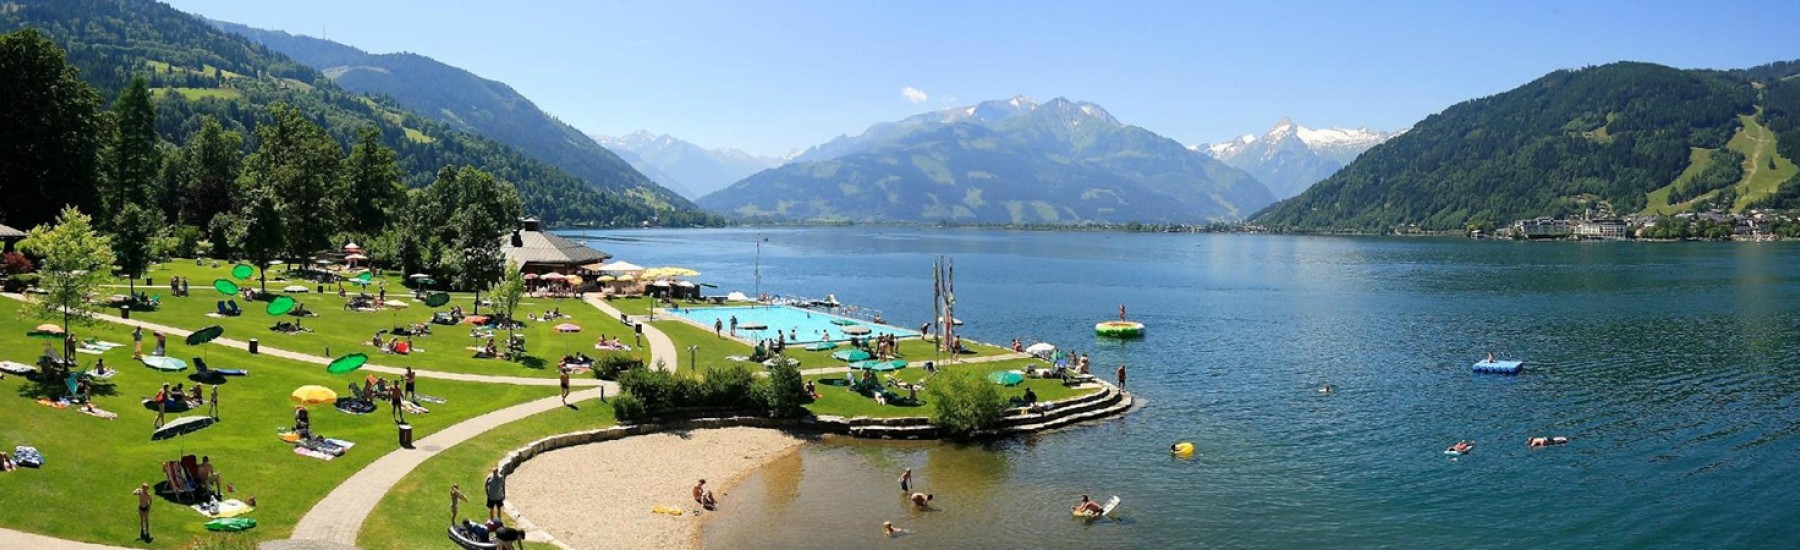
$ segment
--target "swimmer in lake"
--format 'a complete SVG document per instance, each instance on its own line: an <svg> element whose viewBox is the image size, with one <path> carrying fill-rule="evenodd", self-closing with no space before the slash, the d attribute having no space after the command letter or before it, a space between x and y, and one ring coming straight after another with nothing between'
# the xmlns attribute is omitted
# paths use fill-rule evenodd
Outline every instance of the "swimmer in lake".
<svg viewBox="0 0 1800 550"><path fill-rule="evenodd" d="M1072 508L1072 512L1089 517L1098 517L1103 513L1104 509L1100 504L1090 499L1089 495L1082 495L1079 502Z"/></svg>

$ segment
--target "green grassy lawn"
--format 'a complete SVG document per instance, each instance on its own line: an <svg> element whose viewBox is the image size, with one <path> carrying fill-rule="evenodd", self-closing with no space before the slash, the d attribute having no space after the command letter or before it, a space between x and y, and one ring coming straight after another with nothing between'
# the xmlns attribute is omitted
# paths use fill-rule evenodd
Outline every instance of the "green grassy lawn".
<svg viewBox="0 0 1800 550"><path fill-rule="evenodd" d="M448 520L449 486L458 483L472 502L463 504L459 510L464 517L478 520L484 517L482 483L488 471L508 452L540 438L569 432L606 427L615 424L610 406L602 402L589 401L577 404L581 409L559 408L522 419L440 453L429 459L403 479L384 497L364 524L357 543L364 548L429 548L448 547L445 532Z"/></svg>
<svg viewBox="0 0 1800 550"><path fill-rule="evenodd" d="M264 303L238 301L245 314L237 317L207 317L225 297L212 289L211 281L219 275L212 268L197 268L190 262L176 262L150 275L159 286L139 291L162 296L162 306L156 311L133 311L133 318L191 330L216 323L226 329L226 337L241 340L257 338L266 346L310 354L336 356L354 352L367 352L375 364L465 373L552 378L556 376L555 365L562 355L581 351L591 356L620 352L602 352L593 348L594 341L602 334L632 342L631 329L577 299L526 298L519 309L522 320L526 313L540 314L554 308L574 317L545 322L526 321L527 327L518 331L525 335L530 356L519 362L477 358L466 347L482 345L486 340L470 337L471 326L431 325L432 335L414 337L414 344L424 351L402 356L381 353L368 344L376 331L428 321L434 311L414 301L409 291L391 284L388 298L414 304L406 308L392 308L372 313L344 310L345 299L333 292L290 295L319 316L300 319L312 332L286 334L269 330L278 319L264 314ZM175 298L167 295L166 278L178 274L191 277L191 297ZM473 294L453 293L451 305L461 304L467 311L473 311ZM579 333L558 333L553 327L570 322L583 328ZM270 281L269 288L277 291L291 283ZM641 348L630 353L646 358L649 351ZM295 317L283 316L278 320L293 321ZM109 289L124 295L126 289Z"/></svg>
<svg viewBox="0 0 1800 550"><path fill-rule="evenodd" d="M236 486L235 498L258 497L260 508L251 515L260 525L249 533L258 539L283 538L301 516L346 477L395 447L395 430L386 407L372 415L350 416L325 405L312 406L315 432L359 444L342 457L328 462L293 454L289 446L275 438L275 429L292 423L293 405L286 396L299 385L316 384L341 391L360 375L330 376L321 366L291 362L214 345L191 348L171 338L170 355L184 359L203 355L212 367L250 369L250 376L232 378L220 388L222 422L180 439L150 442L154 412L141 407L140 400L155 393L161 383L189 383L185 373L162 373L130 360L130 347L116 348L101 356L78 354L85 367L100 357L121 373L96 389L96 405L119 415L114 421L95 418L70 409L55 409L32 402L36 384L15 375L0 381L0 448L33 445L46 455L45 468L0 474L0 491L8 505L0 506L0 526L63 538L126 546L172 548L203 534L204 516L160 498L152 509L154 544L136 542L135 498L130 493L142 482L162 482L161 463L188 454L209 455L226 482ZM408 416L418 438L486 412L554 394L554 388L478 384L420 379L419 392L448 399L445 404L429 405L432 413ZM19 318L20 302L0 298L0 359L33 363L45 340L29 340L22 335L40 321ZM75 328L76 335L129 344L129 331L117 324Z"/></svg>
<svg viewBox="0 0 1800 550"><path fill-rule="evenodd" d="M1777 141L1774 132L1757 122L1761 114L1760 106L1756 115L1743 115L1739 117L1744 127L1728 142L1727 146L1742 153L1746 156L1745 177L1737 186L1738 199L1732 208L1736 211L1741 211L1753 202L1774 194L1782 183L1793 177L1800 169L1792 160L1780 156L1776 149ZM1775 161L1775 169L1769 167L1770 159Z"/></svg>
<svg viewBox="0 0 1800 550"><path fill-rule="evenodd" d="M242 93L236 89L230 88L157 88L152 91L153 96L172 92L178 93L188 100L193 101L208 98L214 98L224 100L236 99L242 97Z"/></svg>
<svg viewBox="0 0 1800 550"><path fill-rule="evenodd" d="M644 315L648 315L654 304L653 300L645 297L633 297L631 298L616 298L606 301L611 305L623 313L635 316Z"/></svg>
<svg viewBox="0 0 1800 550"><path fill-rule="evenodd" d="M808 380L816 381L820 398L806 407L816 415L860 416L881 417L930 416L934 408L922 389L919 394L920 405L880 405L872 398L849 390L844 384L845 374L806 376ZM1001 395L1008 397L1021 397L1026 388L1031 388L1041 400L1060 400L1088 393L1096 390L1064 387L1059 380L1028 379L1020 385L1001 388ZM968 369L985 375L995 371L1022 369L1029 364L1035 364L1041 367L1046 363L1033 359L1020 359L1003 361L948 366L943 369L959 370ZM884 379L890 374L909 383L919 382L927 376L923 369L909 367L881 374Z"/></svg>

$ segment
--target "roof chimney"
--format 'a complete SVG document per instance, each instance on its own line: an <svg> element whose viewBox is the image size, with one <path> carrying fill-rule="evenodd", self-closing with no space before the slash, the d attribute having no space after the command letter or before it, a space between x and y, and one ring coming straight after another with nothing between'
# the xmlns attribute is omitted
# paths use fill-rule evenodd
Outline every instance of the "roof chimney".
<svg viewBox="0 0 1800 550"><path fill-rule="evenodd" d="M523 217L518 220L520 226L523 231L540 231L540 221L537 217L526 216L528 217Z"/></svg>

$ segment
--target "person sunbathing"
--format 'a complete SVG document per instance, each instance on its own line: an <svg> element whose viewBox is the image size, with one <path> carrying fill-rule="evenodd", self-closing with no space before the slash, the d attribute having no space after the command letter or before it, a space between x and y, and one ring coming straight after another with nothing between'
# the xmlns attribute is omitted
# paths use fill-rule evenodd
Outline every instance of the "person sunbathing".
<svg viewBox="0 0 1800 550"><path fill-rule="evenodd" d="M705 488L706 481L701 478L692 490L693 497L697 504L708 510L712 510L716 508L716 501L711 491Z"/></svg>

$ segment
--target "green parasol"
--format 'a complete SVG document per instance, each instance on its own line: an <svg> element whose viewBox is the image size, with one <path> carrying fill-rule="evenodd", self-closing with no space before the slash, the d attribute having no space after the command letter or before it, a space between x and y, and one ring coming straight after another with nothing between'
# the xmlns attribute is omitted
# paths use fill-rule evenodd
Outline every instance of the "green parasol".
<svg viewBox="0 0 1800 550"><path fill-rule="evenodd" d="M449 303L451 298L448 293L439 292L428 295L424 301L425 305L434 308L441 307Z"/></svg>
<svg viewBox="0 0 1800 550"><path fill-rule="evenodd" d="M271 316L278 316L286 314L294 309L296 302L292 297L283 295L275 297L266 307L266 313Z"/></svg>
<svg viewBox="0 0 1800 550"><path fill-rule="evenodd" d="M1008 386L1013 386L1022 383L1024 378L1023 373L1015 370L997 371L990 373L987 377L989 381L999 385Z"/></svg>
<svg viewBox="0 0 1800 550"><path fill-rule="evenodd" d="M833 358L843 361L851 362L867 360L873 357L867 351L856 349L836 351L832 354Z"/></svg>
<svg viewBox="0 0 1800 550"><path fill-rule="evenodd" d="M367 363L368 359L366 354L358 352L342 356L332 361L327 367L327 372L331 374L344 374L357 370Z"/></svg>
<svg viewBox="0 0 1800 550"><path fill-rule="evenodd" d="M851 368L855 369L875 371L889 371L904 368L908 363L900 360L878 361L880 360L865 360L855 362L850 364Z"/></svg>
<svg viewBox="0 0 1800 550"><path fill-rule="evenodd" d="M254 276L255 270L253 266L246 264L238 264L232 268L231 273L233 276L240 280L248 280Z"/></svg>
<svg viewBox="0 0 1800 550"><path fill-rule="evenodd" d="M235 296L239 292L240 288L236 283L224 278L219 278L214 281L213 286L216 290L222 294Z"/></svg>
<svg viewBox="0 0 1800 550"><path fill-rule="evenodd" d="M373 275L373 271L365 271L357 276L356 278L361 280L366 283L372 281Z"/></svg>
<svg viewBox="0 0 1800 550"><path fill-rule="evenodd" d="M224 330L220 325L212 325L197 330L190 334L185 338L185 342L191 346L195 346L209 342L219 337L223 334Z"/></svg>

